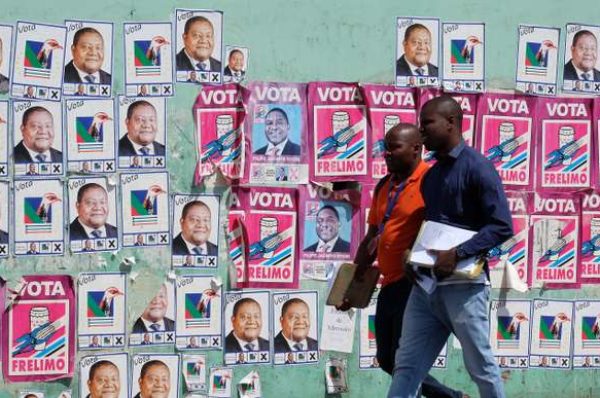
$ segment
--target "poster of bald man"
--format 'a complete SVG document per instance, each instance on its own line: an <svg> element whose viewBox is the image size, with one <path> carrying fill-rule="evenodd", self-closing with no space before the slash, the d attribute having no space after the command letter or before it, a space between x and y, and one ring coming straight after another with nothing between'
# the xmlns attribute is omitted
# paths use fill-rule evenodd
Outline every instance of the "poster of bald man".
<svg viewBox="0 0 600 398"><path fill-rule="evenodd" d="M221 84L223 79L223 44L222 40L223 34L223 15L222 11L208 10L175 9L176 39L176 68L177 82L183 82L217 84Z"/></svg>
<svg viewBox="0 0 600 398"><path fill-rule="evenodd" d="M115 185L108 185L106 177L88 177L86 178L70 178L68 182L69 208L69 235L70 249L72 253L88 253L119 250L119 239L117 215L117 189Z"/></svg>
<svg viewBox="0 0 600 398"><path fill-rule="evenodd" d="M65 232L64 223L66 207L64 189L64 184L60 179L48 179L42 180L21 180L15 181L13 200L14 220L12 232L14 237L14 255L19 256L64 255L64 246Z"/></svg>
<svg viewBox="0 0 600 398"><path fill-rule="evenodd" d="M132 356L130 397L137 398L177 398L179 390L179 356L174 354L140 354Z"/></svg>
<svg viewBox="0 0 600 398"><path fill-rule="evenodd" d="M84 398L128 398L130 376L129 378L128 367L129 358L127 353L115 353L82 357L79 363L79 397Z"/></svg>
<svg viewBox="0 0 600 398"><path fill-rule="evenodd" d="M12 54L13 32L13 26L0 24L0 96L9 93L10 83L10 73Z"/></svg>
<svg viewBox="0 0 600 398"><path fill-rule="evenodd" d="M439 19L431 18L399 17L396 20L396 60L395 67L396 85L402 87L439 86L441 75L438 68L440 58L438 52L440 46L439 41L440 23Z"/></svg>
<svg viewBox="0 0 600 398"><path fill-rule="evenodd" d="M194 349L220 349L222 345L221 331L222 293L220 286L214 283L211 276L197 276L185 275L177 278L176 283L176 347L181 350Z"/></svg>
<svg viewBox="0 0 600 398"><path fill-rule="evenodd" d="M114 23L81 20L66 20L67 33L65 55L65 64L63 82L63 94L66 96L111 98L112 89L113 39Z"/></svg>
<svg viewBox="0 0 600 398"><path fill-rule="evenodd" d="M114 173L116 169L115 130L115 120L114 101L110 99L94 99L74 100L65 100L65 119L67 134L67 148L68 156L67 171L72 172L86 174Z"/></svg>
<svg viewBox="0 0 600 398"><path fill-rule="evenodd" d="M127 22L123 24L124 40L125 82L125 95L131 97L170 97L174 95L173 80L174 76L172 48L172 24L168 22L149 22L145 23L133 22Z"/></svg>
<svg viewBox="0 0 600 398"><path fill-rule="evenodd" d="M225 303L223 323L223 332L225 345L224 356L225 365L241 365L245 364L262 365L271 363L270 344L269 339L270 334L271 304L269 291L239 292L229 292L225 294Z"/></svg>
<svg viewBox="0 0 600 398"><path fill-rule="evenodd" d="M156 169L160 170L166 168L166 149L167 143L166 102L165 98L130 98L118 96L117 146L118 168L122 170L140 171L131 169Z"/></svg>
<svg viewBox="0 0 600 398"><path fill-rule="evenodd" d="M273 333L271 334L274 353L274 365L318 363L319 359L318 340L318 293L314 291L291 291L284 293L272 293L272 301Z"/></svg>
<svg viewBox="0 0 600 398"><path fill-rule="evenodd" d="M519 25L518 30L518 46L516 80L516 89L521 92L531 95L540 95L555 96L557 92L558 62L560 35L561 31L560 28L554 28L531 25Z"/></svg>
<svg viewBox="0 0 600 398"><path fill-rule="evenodd" d="M570 23L566 25L566 35L564 56L563 79L563 91L567 92L586 93L600 93L600 60L598 57L598 41L600 38L600 26Z"/></svg>
<svg viewBox="0 0 600 398"><path fill-rule="evenodd" d="M485 88L485 23L448 23L444 22L442 25L442 41L443 77L442 86L445 92L470 93L477 93L484 92Z"/></svg>
<svg viewBox="0 0 600 398"><path fill-rule="evenodd" d="M78 350L98 350L110 348L125 348L125 330L127 301L126 292L126 275L122 273L101 273L80 273L77 280L78 294Z"/></svg>
<svg viewBox="0 0 600 398"><path fill-rule="evenodd" d="M66 43L66 27L64 26L18 21L16 25L16 36L14 48L11 88L10 93L11 97L57 101L61 101L65 49Z"/></svg>
<svg viewBox="0 0 600 398"><path fill-rule="evenodd" d="M245 79L249 64L249 48L238 46L225 46L225 57L226 65L223 72L223 80L225 84L231 82L236 83L242 83Z"/></svg>
<svg viewBox="0 0 600 398"><path fill-rule="evenodd" d="M175 345L175 287L173 281L166 281L161 284L153 295L147 298L147 304L142 310L141 315L135 319L129 335L129 346L148 345Z"/></svg>
<svg viewBox="0 0 600 398"><path fill-rule="evenodd" d="M220 199L219 195L204 195L176 194L173 198L172 243L172 263L174 267L191 267L214 268L218 266L220 219L219 215Z"/></svg>
<svg viewBox="0 0 600 398"><path fill-rule="evenodd" d="M9 181L0 181L0 258L8 257L9 251L9 226L11 222L9 218L10 216L10 207L11 200L10 196Z"/></svg>
<svg viewBox="0 0 600 398"><path fill-rule="evenodd" d="M64 176L64 167L65 157L64 150L65 146L64 142L62 110L61 102L43 101L14 101L12 118L13 136L13 143L14 147L12 151L14 163L14 173L15 177L27 176L29 178L47 178L51 176Z"/></svg>
<svg viewBox="0 0 600 398"><path fill-rule="evenodd" d="M8 101L0 101L0 177L7 177L8 175L9 144L9 105Z"/></svg>
<svg viewBox="0 0 600 398"><path fill-rule="evenodd" d="M153 172L151 173L124 173L120 174L121 182L121 243L123 247L133 247L142 248L152 246L168 246L170 242L169 213L170 209L169 178L167 172Z"/></svg>

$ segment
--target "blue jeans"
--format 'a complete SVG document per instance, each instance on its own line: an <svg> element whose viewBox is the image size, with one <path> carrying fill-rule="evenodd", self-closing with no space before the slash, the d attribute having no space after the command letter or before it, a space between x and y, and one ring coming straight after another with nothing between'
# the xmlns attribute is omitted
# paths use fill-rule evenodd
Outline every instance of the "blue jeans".
<svg viewBox="0 0 600 398"><path fill-rule="evenodd" d="M457 337L462 346L465 366L473 381L477 384L480 396L487 398L505 398L504 391L499 369L494 358L489 341L488 303L490 288L482 284L465 283L461 284L438 286L430 296L419 287L413 288L405 312L400 346L396 352L395 365L392 383L387 398L416 398L420 386L451 333Z"/></svg>

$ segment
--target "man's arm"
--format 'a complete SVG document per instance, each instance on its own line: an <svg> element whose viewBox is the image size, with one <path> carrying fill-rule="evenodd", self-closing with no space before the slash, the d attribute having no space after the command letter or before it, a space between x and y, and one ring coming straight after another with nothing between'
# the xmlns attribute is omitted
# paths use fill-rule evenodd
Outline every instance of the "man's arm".
<svg viewBox="0 0 600 398"><path fill-rule="evenodd" d="M361 270L361 275L367 267L371 265L375 260L377 255L378 233L378 228L373 225L369 225L367 233L359 245L353 262L359 266L357 271Z"/></svg>

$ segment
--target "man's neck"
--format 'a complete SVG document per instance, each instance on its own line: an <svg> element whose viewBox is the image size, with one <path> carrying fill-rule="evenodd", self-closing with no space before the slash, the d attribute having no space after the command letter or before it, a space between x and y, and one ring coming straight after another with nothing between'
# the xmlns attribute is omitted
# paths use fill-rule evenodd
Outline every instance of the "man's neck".
<svg viewBox="0 0 600 398"><path fill-rule="evenodd" d="M399 183L404 181L408 179L413 173L416 169L420 161L420 157L414 161L406 170L400 171L393 174L392 175L392 180L395 182Z"/></svg>
<svg viewBox="0 0 600 398"><path fill-rule="evenodd" d="M457 134L452 137L451 138L445 147L445 148L436 151L439 157L444 157L448 156L451 151L458 145L459 145L462 139L461 135Z"/></svg>

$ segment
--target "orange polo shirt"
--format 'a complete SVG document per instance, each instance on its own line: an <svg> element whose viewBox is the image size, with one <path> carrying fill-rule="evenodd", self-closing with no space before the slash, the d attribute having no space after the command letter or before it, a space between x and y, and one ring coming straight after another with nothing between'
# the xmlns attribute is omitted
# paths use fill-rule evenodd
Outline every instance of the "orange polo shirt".
<svg viewBox="0 0 600 398"><path fill-rule="evenodd" d="M417 235L424 217L424 201L421 194L421 181L429 167L425 162L421 161L411 176L406 180L406 184L396 203L380 237L378 245L378 262L380 270L384 278L382 284L384 286L403 278L403 268L401 261L404 251L411 248ZM385 214L388 203L388 198L393 201L395 186L390 194L389 181L381 186L378 193L374 195L368 218L368 224L378 227Z"/></svg>

